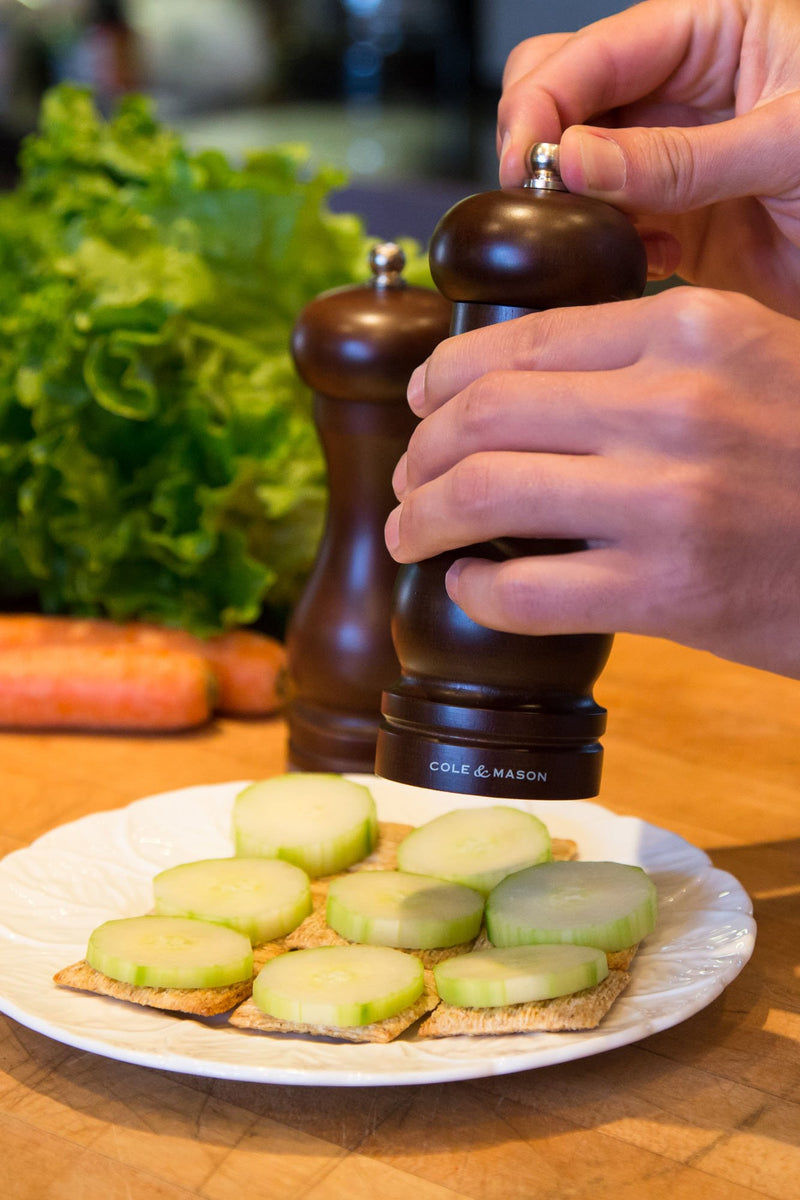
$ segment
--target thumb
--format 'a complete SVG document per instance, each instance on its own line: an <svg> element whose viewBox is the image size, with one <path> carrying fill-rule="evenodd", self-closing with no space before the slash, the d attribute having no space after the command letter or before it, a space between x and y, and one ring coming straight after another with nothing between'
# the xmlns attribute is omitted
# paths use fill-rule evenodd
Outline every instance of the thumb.
<svg viewBox="0 0 800 1200"><path fill-rule="evenodd" d="M789 94L728 121L695 127L605 129L589 126L571 126L562 135L560 157L561 173L569 190L602 198L627 211L642 213L683 213L721 201L752 195L775 197L800 186L800 156L794 132L800 113L800 94Z"/></svg>

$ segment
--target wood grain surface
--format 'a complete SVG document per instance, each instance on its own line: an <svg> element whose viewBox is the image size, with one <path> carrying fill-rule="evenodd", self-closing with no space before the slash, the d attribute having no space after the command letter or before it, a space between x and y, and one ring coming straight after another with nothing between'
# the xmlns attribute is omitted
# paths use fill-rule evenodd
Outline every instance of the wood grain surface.
<svg viewBox="0 0 800 1200"><path fill-rule="evenodd" d="M0 1016L0 1197L4 1200L247 1200L251 1197L297 1200L550 1200L757 1200L798 1200L800 1185L800 684L654 640L620 637L596 693L610 711L601 803L614 812L633 814L676 832L707 851L717 866L733 873L753 897L759 932L754 957L734 983L708 1008L676 1027L621 1049L562 1065L469 1082L384 1088L318 1088L239 1083L149 1070L67 1047ZM24 845L60 823L159 791L195 784L264 777L284 768L285 732L282 721L221 721L189 736L148 737L0 733L0 855Z"/></svg>

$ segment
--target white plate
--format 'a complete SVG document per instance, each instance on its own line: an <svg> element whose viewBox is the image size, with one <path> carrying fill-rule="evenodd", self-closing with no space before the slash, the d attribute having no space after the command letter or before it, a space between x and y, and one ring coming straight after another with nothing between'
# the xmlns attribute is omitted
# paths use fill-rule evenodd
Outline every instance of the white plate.
<svg viewBox="0 0 800 1200"><path fill-rule="evenodd" d="M575 800L516 804L544 819L553 836L575 838L585 859L610 859L642 866L655 879L660 903L658 925L636 956L631 984L599 1028L586 1033L539 1033L417 1041L411 1034L387 1045L357 1044L299 1036L258 1034L228 1027L224 1017L201 1021L110 999L56 988L52 973L84 955L89 932L106 919L139 914L151 907L150 882L156 871L179 862L231 854L230 817L233 800L245 781L185 789L144 798L122 809L91 815L57 828L0 861L0 1009L15 1020L58 1041L121 1061L204 1076L269 1083L344 1086L428 1083L503 1074L594 1055L675 1025L709 1004L739 974L753 951L755 932L750 899L733 876L713 868L706 854L672 833L634 818L617 816L595 804ZM382 819L418 824L453 807L486 804L479 798L436 793L366 776L353 776L371 787Z"/></svg>

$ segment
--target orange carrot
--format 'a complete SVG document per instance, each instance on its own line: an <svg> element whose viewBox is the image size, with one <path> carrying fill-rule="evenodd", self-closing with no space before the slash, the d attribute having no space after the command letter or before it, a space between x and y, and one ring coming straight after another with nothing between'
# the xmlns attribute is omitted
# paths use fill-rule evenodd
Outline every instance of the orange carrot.
<svg viewBox="0 0 800 1200"><path fill-rule="evenodd" d="M119 631L122 627L111 621L89 618L21 613L1 613L0 618L0 648L61 644L112 643L119 640Z"/></svg>
<svg viewBox="0 0 800 1200"><path fill-rule="evenodd" d="M221 634L201 644L201 650L215 675L218 689L217 707L220 712L236 715L259 716L276 712L282 705L282 684L286 658L284 646L276 639L252 630L238 629Z"/></svg>
<svg viewBox="0 0 800 1200"><path fill-rule="evenodd" d="M281 707L280 685L285 662L284 646L274 638L249 629L234 630L203 639L178 629L171 629L144 622L117 623L104 619L32 614L0 614L0 653L11 647L36 646L55 644L76 646L133 644L143 649L164 650L170 649L199 655L205 659L215 677L217 685L216 709L223 713L238 715L270 715Z"/></svg>
<svg viewBox="0 0 800 1200"><path fill-rule="evenodd" d="M197 655L171 650L147 650L131 645L92 645L44 644L0 649L0 726L18 728L118 730L123 731L176 731L206 723L212 712L214 681L205 659Z"/></svg>

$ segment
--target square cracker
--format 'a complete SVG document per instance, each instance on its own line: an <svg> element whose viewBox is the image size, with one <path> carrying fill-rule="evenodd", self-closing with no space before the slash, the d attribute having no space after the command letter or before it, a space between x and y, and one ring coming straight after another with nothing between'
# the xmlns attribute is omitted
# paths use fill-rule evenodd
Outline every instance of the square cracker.
<svg viewBox="0 0 800 1200"><path fill-rule="evenodd" d="M616 951L606 951L606 957L609 970L628 970L638 950L639 942L629 947ZM494 944L490 941L484 925L475 941L472 947L473 951L485 950L494 948Z"/></svg>
<svg viewBox="0 0 800 1200"><path fill-rule="evenodd" d="M262 1012L251 999L244 1001L228 1018L230 1024L238 1028L269 1032L293 1033L335 1038L352 1042L386 1043L394 1040L420 1018L435 1008L439 1001L430 972L425 971L425 989L419 999L395 1016L368 1025L347 1027L316 1025L288 1021L272 1017Z"/></svg>
<svg viewBox="0 0 800 1200"><path fill-rule="evenodd" d="M115 980L96 970L84 959L58 971L53 978L58 986L67 987L124 1000L138 1005L200 1016L214 1016L229 1011L248 997L252 991L252 979L221 987L203 988L177 988L137 986ZM254 975L271 959L287 951L281 940L253 947Z"/></svg>
<svg viewBox="0 0 800 1200"><path fill-rule="evenodd" d="M138 1005L202 1016L212 1016L229 1011L252 993L252 979L223 987L203 988L187 988L143 987L114 980L91 967L85 959L56 972L54 982L60 986L73 988L128 1001Z"/></svg>
<svg viewBox="0 0 800 1200"><path fill-rule="evenodd" d="M397 849L400 844L412 831L414 827L410 825L394 822L380 821L378 825L378 836L375 848L370 855L353 865L349 870L397 870Z"/></svg>
<svg viewBox="0 0 800 1200"><path fill-rule="evenodd" d="M568 996L539 1001L481 1009L459 1007L442 1002L420 1025L417 1036L421 1039L463 1035L478 1035L541 1031L554 1032L578 1031L596 1028L630 981L630 975L626 972L613 970L599 984Z"/></svg>
<svg viewBox="0 0 800 1200"><path fill-rule="evenodd" d="M340 935L327 924L325 906L316 909L291 933L283 939L288 950L293 950L314 948L322 946L343 946L356 944ZM416 948L409 948L404 951L419 958L425 967L433 967L437 963L458 955L466 953L474 947L474 940L450 947L426 949Z"/></svg>

